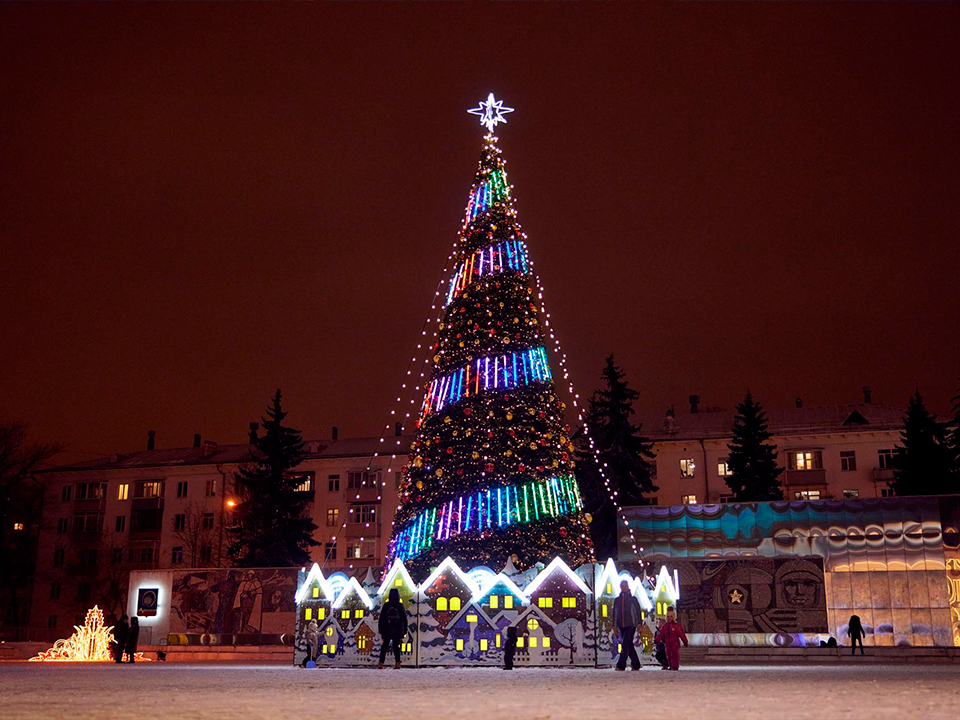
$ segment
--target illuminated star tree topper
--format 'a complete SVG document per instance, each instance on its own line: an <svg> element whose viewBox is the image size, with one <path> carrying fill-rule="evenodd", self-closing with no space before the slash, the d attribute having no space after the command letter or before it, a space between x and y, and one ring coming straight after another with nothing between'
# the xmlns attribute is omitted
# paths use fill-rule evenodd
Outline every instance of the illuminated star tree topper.
<svg viewBox="0 0 960 720"><path fill-rule="evenodd" d="M469 109L468 113L480 116L480 123L487 128L489 132L493 132L497 124L501 122L506 123L505 114L513 112L513 108L503 107L503 101L496 100L494 94L490 92L485 102L480 102L477 108Z"/></svg>

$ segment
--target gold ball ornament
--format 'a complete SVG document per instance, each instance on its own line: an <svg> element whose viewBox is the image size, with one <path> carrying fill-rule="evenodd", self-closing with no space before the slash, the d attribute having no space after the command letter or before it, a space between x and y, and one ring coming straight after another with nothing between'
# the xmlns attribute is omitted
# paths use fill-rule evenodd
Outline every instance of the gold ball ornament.
<svg viewBox="0 0 960 720"><path fill-rule="evenodd" d="M513 415L510 411L506 414L506 418L508 421L513 419Z"/></svg>
<svg viewBox="0 0 960 720"><path fill-rule="evenodd" d="M437 477L441 477L443 473L443 470L439 468L435 471L435 473Z"/></svg>
<svg viewBox="0 0 960 720"><path fill-rule="evenodd" d="M593 518L591 514L587 512L584 516L584 520L585 520L587 524L592 523Z"/></svg>
<svg viewBox="0 0 960 720"><path fill-rule="evenodd" d="M416 486L418 489L422 489L423 487L423 483L422 481L418 481L416 482Z"/></svg>

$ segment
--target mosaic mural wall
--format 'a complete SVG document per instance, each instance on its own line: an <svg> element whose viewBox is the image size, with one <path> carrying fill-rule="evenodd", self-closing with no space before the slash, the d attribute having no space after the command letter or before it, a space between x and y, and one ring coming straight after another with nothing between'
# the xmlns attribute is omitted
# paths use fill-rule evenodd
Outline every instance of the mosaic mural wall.
<svg viewBox="0 0 960 720"><path fill-rule="evenodd" d="M760 632L795 632L798 642L818 606L816 558L822 563L824 595L830 634L847 642L847 622L852 613L860 616L870 645L960 646L960 496L929 497L754 503L715 505L626 508L624 516L648 562L667 562L681 573L681 605L686 605L687 587L698 587L703 611L703 642L729 642L730 634L754 624L742 640L749 643ZM751 578L745 597L750 597L748 614L733 608L731 574L740 572ZM622 527L620 559L627 564L637 559L630 551L629 530ZM703 589L704 572L719 572L722 591ZM768 594L771 600L763 612L753 613L755 600L762 607ZM753 578L761 578L760 598L753 590ZM696 624L699 616L688 606L689 622ZM768 576L773 578L770 591L763 590ZM700 567L685 568L683 560Z"/></svg>

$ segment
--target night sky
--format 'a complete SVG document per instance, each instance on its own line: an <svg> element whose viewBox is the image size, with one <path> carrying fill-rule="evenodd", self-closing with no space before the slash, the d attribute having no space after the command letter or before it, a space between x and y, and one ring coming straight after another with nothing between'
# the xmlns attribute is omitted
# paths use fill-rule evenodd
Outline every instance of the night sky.
<svg viewBox="0 0 960 720"><path fill-rule="evenodd" d="M28 420L36 438L68 441L74 459L144 448L147 428L157 429L159 447L189 445L195 432L222 443L240 442L276 387L283 387L292 423L311 437L326 437L335 423L344 435L376 434L386 421L459 225L484 133L468 110L491 91L516 110L498 130L534 261L546 285L548 307L581 394L595 388L605 355L613 351L640 392L642 419L657 423L671 403L685 413L688 394L729 410L748 388L769 407L859 402L861 384L871 384L875 401L903 405L916 386L939 413L947 410L960 376L958 215L960 6L956 3L516 4L0 4L0 302L0 415Z"/></svg>

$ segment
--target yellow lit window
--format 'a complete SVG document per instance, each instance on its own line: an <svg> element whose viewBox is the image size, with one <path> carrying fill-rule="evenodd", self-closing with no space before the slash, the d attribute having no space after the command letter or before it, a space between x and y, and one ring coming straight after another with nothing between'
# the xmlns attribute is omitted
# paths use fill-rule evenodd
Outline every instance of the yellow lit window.
<svg viewBox="0 0 960 720"><path fill-rule="evenodd" d="M488 640L484 638L480 640L480 650L483 651L487 651L488 647Z"/></svg>
<svg viewBox="0 0 960 720"><path fill-rule="evenodd" d="M464 649L464 640L462 639L457 639L456 642L456 650L460 651Z"/></svg>
<svg viewBox="0 0 960 720"><path fill-rule="evenodd" d="M562 607L567 608L576 608L576 597L564 597L562 600Z"/></svg>
<svg viewBox="0 0 960 720"><path fill-rule="evenodd" d="M328 637L333 635L334 631L334 627L330 626L326 628L326 634Z"/></svg>
<svg viewBox="0 0 960 720"><path fill-rule="evenodd" d="M503 606L507 609L512 609L514 605L514 599L512 595L504 595L504 601Z"/></svg>
<svg viewBox="0 0 960 720"><path fill-rule="evenodd" d="M315 586L312 590L312 597L314 598L318 598L319 596L319 587Z"/></svg>
<svg viewBox="0 0 960 720"><path fill-rule="evenodd" d="M332 643L329 647L329 654L334 655L336 652L336 645Z"/></svg>
<svg viewBox="0 0 960 720"><path fill-rule="evenodd" d="M367 642L367 638L364 636L360 636L358 639L358 649L362 650L366 648Z"/></svg>
<svg viewBox="0 0 960 720"><path fill-rule="evenodd" d="M410 653L412 648L412 644L408 642L405 642L401 644L401 652L406 653Z"/></svg>
<svg viewBox="0 0 960 720"><path fill-rule="evenodd" d="M312 609L310 608L306 608L304 618L306 620L311 620L312 618Z"/></svg>
<svg viewBox="0 0 960 720"><path fill-rule="evenodd" d="M127 500L129 493L129 484L121 484L118 488L118 500Z"/></svg>
<svg viewBox="0 0 960 720"><path fill-rule="evenodd" d="M534 618L530 618L528 621L527 626L529 630L533 631L539 628L539 624L538 620Z"/></svg>
<svg viewBox="0 0 960 720"><path fill-rule="evenodd" d="M327 644L323 644L321 649L321 653L326 654L328 651L328 646Z"/></svg>
<svg viewBox="0 0 960 720"><path fill-rule="evenodd" d="M401 587L402 585L402 577L398 576L395 580L394 582L394 586L397 587Z"/></svg>
<svg viewBox="0 0 960 720"><path fill-rule="evenodd" d="M317 619L322 620L325 618L325 608L318 608L317 611Z"/></svg>
<svg viewBox="0 0 960 720"><path fill-rule="evenodd" d="M449 603L449 609L452 611L456 611L461 609L461 599L458 597L451 597Z"/></svg>
<svg viewBox="0 0 960 720"><path fill-rule="evenodd" d="M551 647L550 646L551 641L549 637L544 637L542 643L542 647L547 648Z"/></svg>
<svg viewBox="0 0 960 720"><path fill-rule="evenodd" d="M495 609L499 607L499 597L496 595L491 595L489 598L489 605L491 609Z"/></svg>
<svg viewBox="0 0 960 720"><path fill-rule="evenodd" d="M552 604L553 598L551 597L542 597L538 599L538 604L540 608L553 608L553 602Z"/></svg>
<svg viewBox="0 0 960 720"><path fill-rule="evenodd" d="M501 643L502 635L498 633L495 637L495 644L497 648L501 647Z"/></svg>
<svg viewBox="0 0 960 720"><path fill-rule="evenodd" d="M618 651L617 649L618 654L622 652L622 643L618 643Z"/></svg>
<svg viewBox="0 0 960 720"><path fill-rule="evenodd" d="M343 610L341 613L341 617L344 619L349 619L350 617L350 611L348 610Z"/></svg>
<svg viewBox="0 0 960 720"><path fill-rule="evenodd" d="M537 646L537 638L535 637L530 637L529 640L529 647L532 648L536 648Z"/></svg>
<svg viewBox="0 0 960 720"><path fill-rule="evenodd" d="M365 612L361 609L359 609L355 611L354 616L356 618L362 618Z"/></svg>
<svg viewBox="0 0 960 720"><path fill-rule="evenodd" d="M478 620L478 616L475 614L468 614L466 617L466 621L469 623L476 623Z"/></svg>
<svg viewBox="0 0 960 720"><path fill-rule="evenodd" d="M612 583L607 583L606 586L606 593L608 594L612 594L613 589L612 587Z"/></svg>
<svg viewBox="0 0 960 720"><path fill-rule="evenodd" d="M517 637L517 648L523 648L525 645L525 638L521 637Z"/></svg>
<svg viewBox="0 0 960 720"><path fill-rule="evenodd" d="M448 608L448 602L447 598L443 597L438 597L436 601L436 611L446 611Z"/></svg>
<svg viewBox="0 0 960 720"><path fill-rule="evenodd" d="M605 603L601 606L602 612L602 617L608 617L608 607Z"/></svg>

